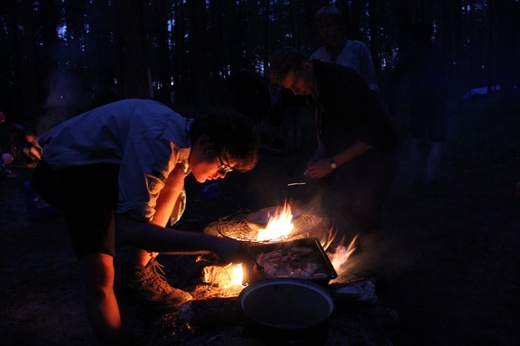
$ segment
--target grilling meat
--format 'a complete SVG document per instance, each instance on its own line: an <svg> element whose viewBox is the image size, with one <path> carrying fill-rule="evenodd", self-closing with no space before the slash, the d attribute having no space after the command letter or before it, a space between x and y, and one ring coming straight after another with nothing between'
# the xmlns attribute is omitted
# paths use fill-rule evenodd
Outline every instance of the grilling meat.
<svg viewBox="0 0 520 346"><path fill-rule="evenodd" d="M267 252L259 253L256 258L257 262L264 268L263 276L266 278L289 278L310 279L320 274L319 272L320 266L315 262L312 249L304 247L299 247L298 246L285 249L280 249Z"/></svg>

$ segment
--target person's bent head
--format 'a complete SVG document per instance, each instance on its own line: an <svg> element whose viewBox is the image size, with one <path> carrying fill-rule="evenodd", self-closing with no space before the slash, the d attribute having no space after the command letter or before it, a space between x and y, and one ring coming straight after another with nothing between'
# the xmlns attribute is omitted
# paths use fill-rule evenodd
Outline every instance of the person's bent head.
<svg viewBox="0 0 520 346"><path fill-rule="evenodd" d="M246 172L252 170L256 165L258 161L259 140L251 120L239 113L233 111L223 110L216 110L218 111L205 112L195 118L191 125L190 132L192 144L198 142L203 144L205 154L213 154L217 156L219 165L219 170L225 174L233 170L241 172Z"/></svg>
<svg viewBox="0 0 520 346"><path fill-rule="evenodd" d="M295 95L307 95L313 92L315 88L315 80L313 68L313 64L305 53L293 47L285 47L272 54L270 58L269 74L272 83L287 89L291 89Z"/></svg>
<svg viewBox="0 0 520 346"><path fill-rule="evenodd" d="M297 72L303 70L304 62L309 60L307 55L303 52L295 48L291 47L285 47L271 54L269 65L269 75L272 83L283 87L283 83L288 74L293 71Z"/></svg>

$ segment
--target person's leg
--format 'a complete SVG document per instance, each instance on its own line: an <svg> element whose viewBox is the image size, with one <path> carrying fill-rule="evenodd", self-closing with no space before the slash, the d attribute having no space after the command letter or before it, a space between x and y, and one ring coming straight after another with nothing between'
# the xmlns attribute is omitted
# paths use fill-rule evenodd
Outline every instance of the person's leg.
<svg viewBox="0 0 520 346"><path fill-rule="evenodd" d="M193 298L189 293L170 286L163 274L162 265L158 263L154 258L159 254L136 248L131 248L126 263L124 263L122 273L122 292L128 298L132 298L145 304L154 309L162 311L168 311L176 308L180 304ZM156 203L156 212L152 223L165 228L170 222L172 212L181 213L185 208L179 204L184 204L184 182L185 174L182 166L178 165L170 174L165 183L165 187L161 191ZM176 215L176 219L180 218L180 215Z"/></svg>
<svg viewBox="0 0 520 346"><path fill-rule="evenodd" d="M421 172L422 150L424 143L422 139L411 139L409 147L409 155L411 167L412 179L418 179L422 176Z"/></svg>
<svg viewBox="0 0 520 346"><path fill-rule="evenodd" d="M430 118L432 101L430 97L416 97L411 100L410 111L410 131L411 139L409 147L410 172L411 174L412 188L414 191L418 191L422 190L424 179L424 148L426 135L427 119Z"/></svg>
<svg viewBox="0 0 520 346"><path fill-rule="evenodd" d="M113 213L117 200L117 174L120 167L111 165L105 165L81 167L59 170L54 170L43 161L39 161L32 179L33 186L43 199L49 203L63 209L71 242L79 264L79 271L86 294L85 298L87 315L92 328L102 345L122 345L121 320L118 305L114 291L114 267L113 258L115 250L114 217Z"/></svg>
<svg viewBox="0 0 520 346"><path fill-rule="evenodd" d="M442 150L443 146L441 142L432 142L431 145L427 161L426 174L426 182L429 183L435 181L437 178L438 173L441 159Z"/></svg>
<svg viewBox="0 0 520 346"><path fill-rule="evenodd" d="M427 130L429 133L431 143L426 165L426 182L430 183L435 181L437 179L440 165L443 148L443 144L446 140L448 127L448 113L445 101L439 97L436 101L436 107L430 119L428 119Z"/></svg>
<svg viewBox="0 0 520 346"><path fill-rule="evenodd" d="M66 219L70 237L78 262L79 272L85 292L85 303L87 315L91 326L101 345L123 345L123 336L121 330L121 319L114 289L115 270L113 258L115 254L115 247L114 218L113 211L109 209L88 209L85 205L85 209L68 208L63 210Z"/></svg>
<svg viewBox="0 0 520 346"><path fill-rule="evenodd" d="M87 316L92 327L102 346L103 345L117 345L122 344L121 318L117 301L114 291L114 282L115 272L114 268L113 257L109 255L100 253L95 253L87 256L79 260L79 269L81 278L86 291L86 306Z"/></svg>

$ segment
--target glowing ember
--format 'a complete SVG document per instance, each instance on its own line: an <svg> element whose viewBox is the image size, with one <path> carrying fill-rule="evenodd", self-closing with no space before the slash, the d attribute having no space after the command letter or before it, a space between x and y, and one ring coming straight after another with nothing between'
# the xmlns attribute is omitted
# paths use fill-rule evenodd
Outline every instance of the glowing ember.
<svg viewBox="0 0 520 346"><path fill-rule="evenodd" d="M293 214L292 216L291 207L285 202L283 209L277 209L273 215L269 215L268 221L267 225L265 229L259 229L257 237L257 241L282 240L286 238L292 232L294 228L294 224L292 222Z"/></svg>

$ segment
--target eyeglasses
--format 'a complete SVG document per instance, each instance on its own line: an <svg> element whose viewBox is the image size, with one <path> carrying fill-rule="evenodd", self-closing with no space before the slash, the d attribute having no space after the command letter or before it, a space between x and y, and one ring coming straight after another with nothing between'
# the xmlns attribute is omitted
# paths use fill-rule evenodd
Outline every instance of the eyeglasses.
<svg viewBox="0 0 520 346"><path fill-rule="evenodd" d="M221 153L218 153L219 165L218 170L223 172L224 173L228 173L233 171L233 168L230 166L224 163L222 158L220 154Z"/></svg>

